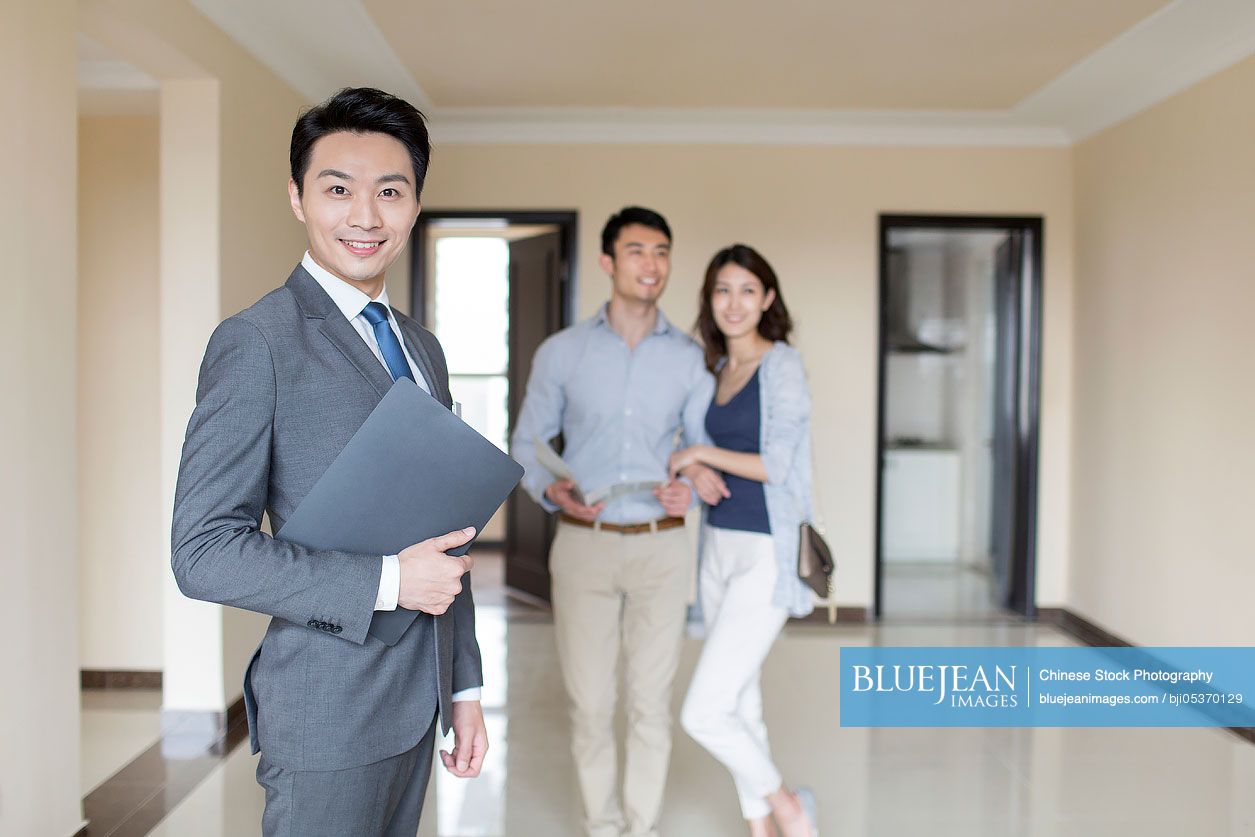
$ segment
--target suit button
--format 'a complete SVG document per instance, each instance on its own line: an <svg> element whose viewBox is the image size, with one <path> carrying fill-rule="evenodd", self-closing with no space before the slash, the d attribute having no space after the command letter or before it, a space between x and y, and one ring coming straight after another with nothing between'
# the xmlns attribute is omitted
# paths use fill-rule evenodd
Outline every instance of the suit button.
<svg viewBox="0 0 1255 837"><path fill-rule="evenodd" d="M320 623L316 620L312 619L307 622L307 626L313 628L318 628Z"/></svg>
<svg viewBox="0 0 1255 837"><path fill-rule="evenodd" d="M338 625L334 625L332 629L332 633L339 635L342 631L342 626Z"/></svg>

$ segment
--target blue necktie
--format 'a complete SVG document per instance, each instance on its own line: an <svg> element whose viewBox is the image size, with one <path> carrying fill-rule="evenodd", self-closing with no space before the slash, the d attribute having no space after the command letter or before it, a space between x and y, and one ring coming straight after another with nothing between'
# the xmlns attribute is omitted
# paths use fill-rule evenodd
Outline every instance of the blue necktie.
<svg viewBox="0 0 1255 837"><path fill-rule="evenodd" d="M372 327L385 362L394 381L403 377L416 382L410 368L400 343L390 326L387 309L381 302L370 302L361 313Z"/></svg>

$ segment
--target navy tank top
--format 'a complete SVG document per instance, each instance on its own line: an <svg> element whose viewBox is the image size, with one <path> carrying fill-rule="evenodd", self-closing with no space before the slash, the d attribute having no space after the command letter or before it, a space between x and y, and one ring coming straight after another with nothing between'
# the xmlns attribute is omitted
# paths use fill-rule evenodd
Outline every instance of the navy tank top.
<svg viewBox="0 0 1255 837"><path fill-rule="evenodd" d="M757 369L749 381L727 404L718 405L713 397L705 418L706 429L716 446L727 450L746 453L760 453L760 390ZM771 533L762 483L730 474L722 474L731 496L708 510L707 522L714 527L767 534Z"/></svg>

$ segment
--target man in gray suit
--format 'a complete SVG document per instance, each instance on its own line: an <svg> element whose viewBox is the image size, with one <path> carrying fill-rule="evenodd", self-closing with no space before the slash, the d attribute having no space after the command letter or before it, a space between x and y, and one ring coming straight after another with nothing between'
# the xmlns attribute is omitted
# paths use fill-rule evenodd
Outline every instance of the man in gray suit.
<svg viewBox="0 0 1255 837"><path fill-rule="evenodd" d="M262 752L256 777L267 793L263 829L266 835L415 835L433 756L437 713L444 732L455 731L455 747L440 758L455 776L477 776L488 744L479 699L482 675L468 574L472 560L444 554L473 537L473 529L450 533L385 556L307 549L261 532L263 511L277 532L398 377L408 377L448 407L452 404L443 352L434 336L388 304L383 274L403 250L415 222L430 150L423 116L407 102L375 89L348 89L300 116L292 133L289 193L292 209L308 230L309 250L284 285L218 326L207 347L181 461L173 520L172 564L180 589L189 596L268 614L274 617L246 673L244 687L253 752ZM396 644L388 646L368 633L374 613L399 608L420 612Z"/></svg>

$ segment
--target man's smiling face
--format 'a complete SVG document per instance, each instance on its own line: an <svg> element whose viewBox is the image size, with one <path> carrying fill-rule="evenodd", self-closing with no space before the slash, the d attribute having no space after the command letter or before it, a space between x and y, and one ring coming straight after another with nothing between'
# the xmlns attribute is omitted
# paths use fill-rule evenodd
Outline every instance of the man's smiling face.
<svg viewBox="0 0 1255 837"><path fill-rule="evenodd" d="M603 254L600 258L601 265L611 278L613 295L627 301L651 305L656 304L666 285L670 272L670 239L664 232L640 224L628 224L622 228L614 244L614 258Z"/></svg>
<svg viewBox="0 0 1255 837"><path fill-rule="evenodd" d="M403 251L419 212L412 161L404 144L382 133L335 132L319 138L313 146L301 190L291 181L288 190L293 211L306 226L311 257L323 268L356 286L376 297L386 270Z"/></svg>

